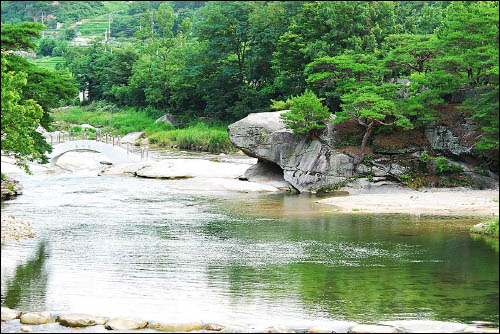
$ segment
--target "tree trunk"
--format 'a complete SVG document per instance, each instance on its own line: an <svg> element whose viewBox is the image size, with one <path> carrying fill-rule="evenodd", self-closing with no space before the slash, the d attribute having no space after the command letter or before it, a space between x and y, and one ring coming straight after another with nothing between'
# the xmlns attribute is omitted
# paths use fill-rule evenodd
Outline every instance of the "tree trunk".
<svg viewBox="0 0 500 334"><path fill-rule="evenodd" d="M364 136L362 142L360 150L359 163L363 161L365 154L365 150L367 142L372 130L375 123L373 120L368 124L368 125Z"/></svg>

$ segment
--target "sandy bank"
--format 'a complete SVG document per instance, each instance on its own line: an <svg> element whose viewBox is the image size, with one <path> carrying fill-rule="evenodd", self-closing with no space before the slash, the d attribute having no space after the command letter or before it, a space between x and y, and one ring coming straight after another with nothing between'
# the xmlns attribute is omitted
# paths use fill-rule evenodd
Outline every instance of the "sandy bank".
<svg viewBox="0 0 500 334"><path fill-rule="evenodd" d="M382 213L386 214L393 213L418 215L471 216L499 216L499 209L498 204L499 194L498 190L468 190L461 188L459 189L435 189L423 191L409 191L404 193L384 194L359 194L340 197L333 197L317 201L315 203L328 205L332 205L338 208L340 212L351 213L355 212L366 213Z"/></svg>

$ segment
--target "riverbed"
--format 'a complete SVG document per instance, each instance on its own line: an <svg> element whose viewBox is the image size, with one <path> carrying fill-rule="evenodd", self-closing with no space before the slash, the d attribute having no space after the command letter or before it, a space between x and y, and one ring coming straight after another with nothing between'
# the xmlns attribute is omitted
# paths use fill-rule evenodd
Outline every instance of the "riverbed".
<svg viewBox="0 0 500 334"><path fill-rule="evenodd" d="M160 180L111 175L97 176L101 166L89 163L85 168L52 174L38 173L33 176L20 175L16 177L24 186L24 194L2 206L2 214L12 214L32 222L36 238L2 244L1 255L2 306L31 311L74 312L110 316L128 315L149 319L164 319L264 325L307 323L325 323L337 320L351 320L361 322L404 319L430 319L462 322L489 321L498 325L499 303L498 245L470 235L468 228L479 222L481 218L423 217L400 215L337 214L330 206L314 203L325 197L284 193L246 193L197 188L185 186L187 180ZM178 154L167 158L210 158L199 155ZM242 158L227 156L240 163Z"/></svg>

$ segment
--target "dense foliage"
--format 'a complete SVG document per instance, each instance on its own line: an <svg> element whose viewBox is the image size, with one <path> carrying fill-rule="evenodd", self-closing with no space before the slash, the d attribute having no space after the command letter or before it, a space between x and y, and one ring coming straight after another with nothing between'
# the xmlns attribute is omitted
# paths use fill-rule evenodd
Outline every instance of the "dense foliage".
<svg viewBox="0 0 500 334"><path fill-rule="evenodd" d="M51 119L49 113L50 108L56 107L74 97L77 92L73 80L68 73L50 71L36 66L14 52L22 50L30 51L35 45L34 40L40 37L40 32L44 27L39 23L24 23L19 25L2 25L1 35L2 47L2 104L1 147L3 152L14 155L17 163L28 171L27 161L39 160L46 161L45 152L52 149L36 129L40 124L49 130Z"/></svg>
<svg viewBox="0 0 500 334"><path fill-rule="evenodd" d="M241 118L252 112L271 111L270 99L285 101L311 90L335 116L335 122L353 118L366 128L363 147L369 142L371 133L377 127L384 127L388 132L397 127L408 129L424 126L443 117L438 110L451 101L451 95L462 91L468 98L462 105L483 135L476 149L498 149L498 2L368 1L301 2L297 1L269 2L206 2L200 1L178 2L153 1L149 2L88 2L95 15L101 11L112 12L111 35L113 44L103 43L102 34L89 46L65 47L63 43L46 39L39 42L40 54L64 55L65 67L71 71L81 90L88 89L90 101L106 100L124 107L134 106L153 118L167 112L187 120L203 117L230 122ZM7 5L30 17L49 1ZM12 11L2 5L2 22L4 10L9 12L5 20L13 20ZM304 124L304 133L310 133L308 125ZM72 39L65 35L61 40Z"/></svg>

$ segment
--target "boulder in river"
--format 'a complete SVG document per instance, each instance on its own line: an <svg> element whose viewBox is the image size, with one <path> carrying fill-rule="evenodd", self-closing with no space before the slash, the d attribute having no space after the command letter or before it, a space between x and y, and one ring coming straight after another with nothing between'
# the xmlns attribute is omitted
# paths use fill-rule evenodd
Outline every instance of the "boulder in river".
<svg viewBox="0 0 500 334"><path fill-rule="evenodd" d="M66 314L58 317L58 322L62 325L68 327L84 327L89 326L102 325L106 324L108 318L84 314Z"/></svg>
<svg viewBox="0 0 500 334"><path fill-rule="evenodd" d="M21 315L20 320L21 324L33 325L48 324L50 320L50 314L46 312L29 312Z"/></svg>
<svg viewBox="0 0 500 334"><path fill-rule="evenodd" d="M109 330L132 330L145 328L148 324L147 321L142 320L137 318L127 317L118 317L110 320L106 323L105 328Z"/></svg>

